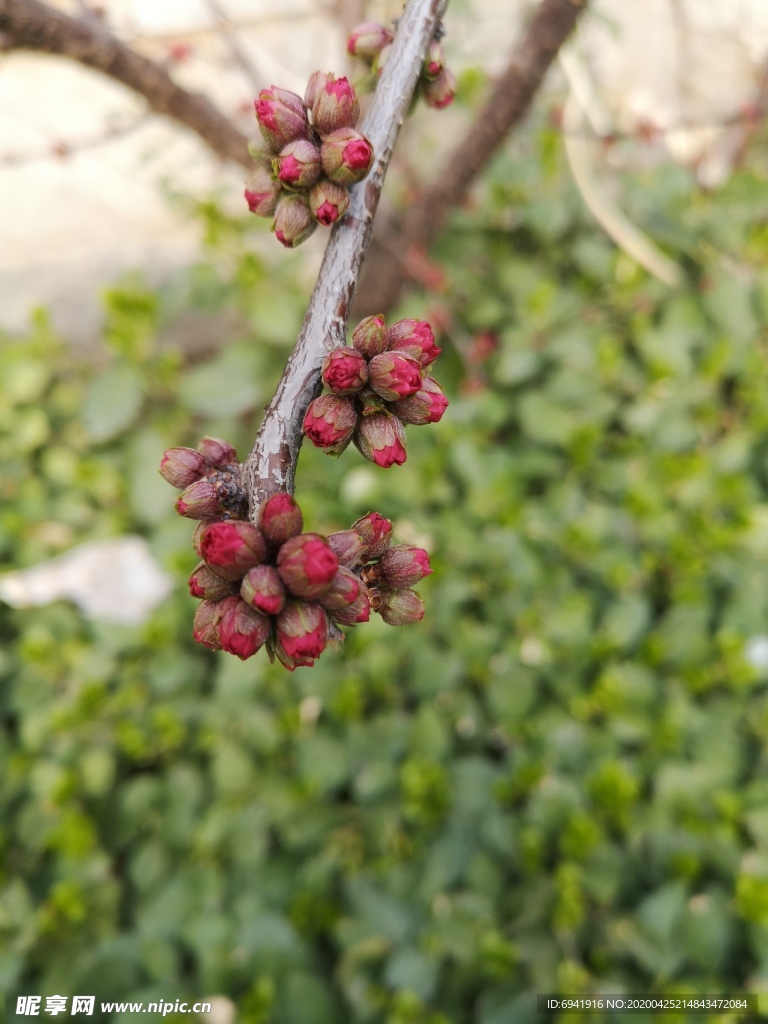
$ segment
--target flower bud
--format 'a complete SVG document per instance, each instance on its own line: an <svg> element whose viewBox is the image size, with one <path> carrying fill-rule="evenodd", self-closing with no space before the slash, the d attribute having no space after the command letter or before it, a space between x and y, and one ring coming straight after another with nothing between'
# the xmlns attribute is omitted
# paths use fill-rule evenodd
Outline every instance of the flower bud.
<svg viewBox="0 0 768 1024"><path fill-rule="evenodd" d="M359 118L360 110L358 96L346 77L337 79L332 75L317 89L312 108L313 125L316 132L323 139L340 128L355 127Z"/></svg>
<svg viewBox="0 0 768 1024"><path fill-rule="evenodd" d="M422 85L422 94L427 105L435 109L442 109L450 105L455 98L456 84L456 78L452 71L444 67L433 81L425 81Z"/></svg>
<svg viewBox="0 0 768 1024"><path fill-rule="evenodd" d="M425 367L432 363L440 354L442 350L435 345L434 336L430 325L425 321L420 321L412 319L404 319L393 324L387 331L387 348L392 351L403 352L418 360L421 366Z"/></svg>
<svg viewBox="0 0 768 1024"><path fill-rule="evenodd" d="M376 77L380 77L392 53L392 44L385 45L374 59L371 68L372 72Z"/></svg>
<svg viewBox="0 0 768 1024"><path fill-rule="evenodd" d="M201 644L213 650L220 650L221 646L218 636L217 628L222 602L204 599L198 607L193 620L193 637L197 643Z"/></svg>
<svg viewBox="0 0 768 1024"><path fill-rule="evenodd" d="M362 564L363 560L363 544L361 536L353 529L332 533L327 538L329 545L337 556L340 565L349 568Z"/></svg>
<svg viewBox="0 0 768 1024"><path fill-rule="evenodd" d="M390 546L392 534L392 522L376 512L371 512L362 517L353 524L351 529L359 535L363 544L363 548L361 561L368 562L380 558Z"/></svg>
<svg viewBox="0 0 768 1024"><path fill-rule="evenodd" d="M330 394L325 394L310 402L303 424L303 431L311 442L331 455L340 455L348 445L357 424L358 416L352 399Z"/></svg>
<svg viewBox="0 0 768 1024"><path fill-rule="evenodd" d="M250 212L256 215L268 217L273 215L282 191L281 186L269 170L263 167L258 167L246 184L244 194Z"/></svg>
<svg viewBox="0 0 768 1024"><path fill-rule="evenodd" d="M381 616L386 623L395 626L408 625L419 621L424 617L425 608L422 599L413 590L382 590L375 597L373 603L374 608Z"/></svg>
<svg viewBox="0 0 768 1024"><path fill-rule="evenodd" d="M374 154L370 141L352 128L342 128L329 135L323 143L320 152L323 171L328 178L338 184L348 186L358 183L367 175L372 163Z"/></svg>
<svg viewBox="0 0 768 1024"><path fill-rule="evenodd" d="M328 634L328 621L325 611L316 603L289 599L277 619L276 628L277 641L282 650L296 665L311 666L316 658L321 655L326 646Z"/></svg>
<svg viewBox="0 0 768 1024"><path fill-rule="evenodd" d="M229 599L228 606L221 616L217 627L219 642L224 650L237 656L241 660L245 660L255 654L266 641L271 631L271 622L269 618L252 609L240 598Z"/></svg>
<svg viewBox="0 0 768 1024"><path fill-rule="evenodd" d="M441 419L449 403L441 387L435 379L425 374L422 381L421 389L412 395L393 403L391 407L393 413L405 423L420 425L437 422Z"/></svg>
<svg viewBox="0 0 768 1024"><path fill-rule="evenodd" d="M356 26L350 34L347 45L347 53L366 61L372 61L384 47L393 41L394 36L391 30L385 26L375 22L366 22Z"/></svg>
<svg viewBox="0 0 768 1024"><path fill-rule="evenodd" d="M384 401L395 401L415 393L420 389L422 381L420 364L418 360L405 353L388 351L375 356L369 362L369 385Z"/></svg>
<svg viewBox="0 0 768 1024"><path fill-rule="evenodd" d="M367 363L361 354L354 349L343 346L331 351L324 359L322 370L322 377L325 384L338 395L350 395L360 390L367 381L368 373Z"/></svg>
<svg viewBox="0 0 768 1024"><path fill-rule="evenodd" d="M349 206L350 199L347 189L343 186L322 178L313 187L309 193L309 205L312 215L316 221L324 226L330 226L345 215Z"/></svg>
<svg viewBox="0 0 768 1024"><path fill-rule="evenodd" d="M277 152L294 139L307 137L309 130L307 115L302 98L292 92L272 86L271 89L262 90L255 102L256 115L261 133L272 149Z"/></svg>
<svg viewBox="0 0 768 1024"><path fill-rule="evenodd" d="M316 229L316 223L312 216L306 199L302 196L284 194L278 202L272 227L277 239L286 247L296 247L308 238Z"/></svg>
<svg viewBox="0 0 768 1024"><path fill-rule="evenodd" d="M305 533L287 540L280 548L277 558L277 570L284 584L293 595L308 599L315 599L328 591L338 568L338 559L323 537L312 533Z"/></svg>
<svg viewBox="0 0 768 1024"><path fill-rule="evenodd" d="M304 97L304 103L306 108L311 111L313 109L318 93L333 76L331 73L326 73L318 70L313 73L310 78L307 85Z"/></svg>
<svg viewBox="0 0 768 1024"><path fill-rule="evenodd" d="M202 557L210 569L216 574L227 580L240 580L248 569L264 561L266 554L266 544L260 529L247 522L231 520L210 523L202 533L200 539L200 548Z"/></svg>
<svg viewBox="0 0 768 1024"><path fill-rule="evenodd" d="M401 465L406 461L405 434L401 421L391 414L384 412L362 417L353 439L362 456L382 468L388 468L395 464Z"/></svg>
<svg viewBox="0 0 768 1024"><path fill-rule="evenodd" d="M358 576L348 568L340 566L334 576L329 590L318 598L318 603L328 611L333 612L346 607L358 599L363 585Z"/></svg>
<svg viewBox="0 0 768 1024"><path fill-rule="evenodd" d="M437 78L445 66L445 53L442 46L437 40L433 39L430 43L422 65L421 74L426 78L433 81Z"/></svg>
<svg viewBox="0 0 768 1024"><path fill-rule="evenodd" d="M166 481L178 489L185 489L208 473L208 466L203 455L196 450L184 447L177 447L166 450L162 458L159 471Z"/></svg>
<svg viewBox="0 0 768 1024"><path fill-rule="evenodd" d="M307 139L297 139L285 146L273 162L273 169L279 180L286 188L299 190L308 188L315 184L321 174L321 161L320 152L316 146Z"/></svg>
<svg viewBox="0 0 768 1024"><path fill-rule="evenodd" d="M412 586L428 575L432 573L427 552L423 549L407 545L393 545L385 552L374 568L374 575L380 586L392 589L405 589Z"/></svg>
<svg viewBox="0 0 768 1024"><path fill-rule="evenodd" d="M212 601L216 601L233 594L233 584L212 572L205 562L201 562L193 571L188 582L189 590L191 597Z"/></svg>
<svg viewBox="0 0 768 1024"><path fill-rule="evenodd" d="M360 581L360 589L356 598L349 604L330 613L334 621L343 625L353 626L359 623L369 621L371 605L370 594L364 582Z"/></svg>
<svg viewBox="0 0 768 1024"><path fill-rule="evenodd" d="M197 555L201 557L201 550L200 543L202 534L208 524L205 522L198 522L192 536L192 546Z"/></svg>
<svg viewBox="0 0 768 1024"><path fill-rule="evenodd" d="M355 349L368 359L385 351L387 347L387 334L384 314L377 314L366 318L358 323L352 334L352 343Z"/></svg>
<svg viewBox="0 0 768 1024"><path fill-rule="evenodd" d="M233 463L237 462L237 454L235 448L227 442L216 438L204 437L199 443L197 447L198 451L202 454L206 461L216 468L224 468Z"/></svg>
<svg viewBox="0 0 768 1024"><path fill-rule="evenodd" d="M259 565L249 570L243 579L240 590L241 597L250 606L263 614L276 615L283 609L286 598L286 592L283 584L275 568L269 565Z"/></svg>
<svg viewBox="0 0 768 1024"><path fill-rule="evenodd" d="M300 534L303 527L303 518L300 508L293 498L288 493L277 493L271 497L262 505L259 515L259 523L261 530L269 545L273 547L279 547L292 537Z"/></svg>
<svg viewBox="0 0 768 1024"><path fill-rule="evenodd" d="M225 511L217 488L208 479L199 479L187 487L176 501L175 508L179 515L196 520L213 520L222 516Z"/></svg>

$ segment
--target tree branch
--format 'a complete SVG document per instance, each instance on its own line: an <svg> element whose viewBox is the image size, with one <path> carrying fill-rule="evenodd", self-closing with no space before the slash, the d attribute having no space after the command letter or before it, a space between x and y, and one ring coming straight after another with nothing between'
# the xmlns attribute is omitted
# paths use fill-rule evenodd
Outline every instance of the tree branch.
<svg viewBox="0 0 768 1024"><path fill-rule="evenodd" d="M71 17L37 0L0 0L0 48L29 50L66 56L116 79L144 97L152 110L170 117L196 132L221 158L234 161L249 169L253 165L247 151L248 139L203 95L189 92L176 84L166 70L154 62L136 53L89 19Z"/></svg>
<svg viewBox="0 0 768 1024"><path fill-rule="evenodd" d="M386 170L412 95L426 48L446 5L446 0L409 0L401 18L391 54L375 92L372 105L360 129L374 145L375 161L369 176L351 191L351 202L347 215L333 230L297 343L289 360L274 397L267 410L252 451L244 467L243 480L249 499L250 515L254 522L261 502L278 491L293 492L296 464L302 439L302 423L309 403L319 393L321 364L327 350L345 344L348 317L361 266L371 238L373 222Z"/></svg>
<svg viewBox="0 0 768 1024"><path fill-rule="evenodd" d="M394 217L381 225L381 230L373 240L368 269L362 279L354 314L365 315L389 310L398 300L406 280L404 261L409 249L426 249L439 233L451 209L465 200L470 187L513 128L526 116L532 101L557 53L572 31L588 0L542 0L523 35L514 46L508 65L496 81L491 93L483 107L474 117L469 130L445 160L442 172L402 217Z"/></svg>

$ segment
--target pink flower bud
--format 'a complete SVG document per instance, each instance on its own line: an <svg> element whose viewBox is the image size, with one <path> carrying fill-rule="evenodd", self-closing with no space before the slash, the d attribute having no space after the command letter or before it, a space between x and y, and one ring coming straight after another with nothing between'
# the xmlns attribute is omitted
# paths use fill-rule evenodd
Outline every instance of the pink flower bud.
<svg viewBox="0 0 768 1024"><path fill-rule="evenodd" d="M425 374L422 381L421 389L412 395L393 403L391 407L393 413L405 423L421 425L437 422L441 419L449 403L441 387L435 379Z"/></svg>
<svg viewBox="0 0 768 1024"><path fill-rule="evenodd" d="M203 600L198 607L194 617L193 626L193 636L196 642L214 650L221 650L221 645L218 637L217 626L220 615L221 606L224 602L219 602L211 600Z"/></svg>
<svg viewBox="0 0 768 1024"><path fill-rule="evenodd" d="M285 146L273 162L273 168L275 173L284 186L291 189L306 189L315 184L321 174L321 163L320 152L316 146L307 139L298 139Z"/></svg>
<svg viewBox="0 0 768 1024"><path fill-rule="evenodd" d="M406 461L405 434L401 421L391 414L384 412L362 417L354 438L355 443L362 456L382 468L388 468L394 465L401 465Z"/></svg>
<svg viewBox="0 0 768 1024"><path fill-rule="evenodd" d="M283 609L286 598L286 592L283 584L275 568L269 565L259 565L249 570L243 579L240 590L241 597L245 600L247 604L263 614L276 615Z"/></svg>
<svg viewBox="0 0 768 1024"><path fill-rule="evenodd" d="M388 351L375 356L369 362L369 385L384 401L395 401L417 392L422 386L421 368L418 360L405 353Z"/></svg>
<svg viewBox="0 0 768 1024"><path fill-rule="evenodd" d="M269 545L273 547L279 547L289 539L301 533L303 526L303 518L300 508L293 498L288 493L277 493L271 497L262 505L259 515L259 523L261 530Z"/></svg>
<svg viewBox="0 0 768 1024"><path fill-rule="evenodd" d="M388 624L395 626L411 624L419 621L423 618L425 610L423 600L413 590L382 590L374 597L373 604L374 608Z"/></svg>
<svg viewBox="0 0 768 1024"><path fill-rule="evenodd" d="M316 603L289 599L277 619L276 634L278 644L295 665L311 666L322 653L326 646L328 634L328 621L325 611Z"/></svg>
<svg viewBox="0 0 768 1024"><path fill-rule="evenodd" d="M316 132L323 139L340 128L355 127L359 118L360 110L358 96L346 77L336 79L332 74L321 87L317 89L312 109L313 125Z"/></svg>
<svg viewBox="0 0 768 1024"><path fill-rule="evenodd" d="M347 52L351 55L367 61L373 60L385 46L392 42L394 36L391 30L385 26L374 22L365 22L355 27L350 34L347 45Z"/></svg>
<svg viewBox="0 0 768 1024"><path fill-rule="evenodd" d="M278 202L272 227L277 239L286 247L296 247L308 238L316 229L317 225L311 214L307 201L304 196L284 194Z"/></svg>
<svg viewBox="0 0 768 1024"><path fill-rule="evenodd" d="M219 518L225 511L217 488L208 479L201 479L194 482L185 489L175 503L175 508L179 515L192 519L201 520L213 520Z"/></svg>
<svg viewBox="0 0 768 1024"><path fill-rule="evenodd" d="M280 184L266 168L258 167L246 184L244 194L250 212L256 215L268 217L274 214L282 190Z"/></svg>
<svg viewBox="0 0 768 1024"><path fill-rule="evenodd" d="M352 343L355 349L368 359L385 351L387 347L387 336L385 319L383 313L364 318L355 328L352 335Z"/></svg>
<svg viewBox="0 0 768 1024"><path fill-rule="evenodd" d="M380 586L392 589L405 589L412 586L428 575L432 573L427 552L423 549L407 545L393 545L385 552L373 570L374 578L379 582Z"/></svg>
<svg viewBox="0 0 768 1024"><path fill-rule="evenodd" d="M334 621L343 625L353 626L359 623L370 621L371 600L369 591L363 582L360 580L360 589L356 598L349 604L330 613Z"/></svg>
<svg viewBox="0 0 768 1024"><path fill-rule="evenodd" d="M387 331L387 346L389 350L406 353L419 361L422 368L430 365L440 354L442 350L435 345L434 335L428 322L409 319L396 322Z"/></svg>
<svg viewBox="0 0 768 1024"><path fill-rule="evenodd" d="M203 455L193 449L181 447L166 449L162 458L159 471L166 481L178 489L185 489L208 473L208 466Z"/></svg>
<svg viewBox="0 0 768 1024"><path fill-rule="evenodd" d="M315 184L309 193L309 205L312 215L316 221L324 226L330 226L346 214L350 200L348 191L345 187L323 178Z"/></svg>
<svg viewBox="0 0 768 1024"><path fill-rule="evenodd" d="M328 591L338 568L338 559L323 537L312 533L305 533L287 540L280 548L277 558L277 570L284 584L293 595L308 599L314 599Z"/></svg>
<svg viewBox="0 0 768 1024"><path fill-rule="evenodd" d="M455 98L456 86L456 78L452 71L444 67L433 81L425 81L422 86L422 94L427 105L435 109L442 109L450 105Z"/></svg>
<svg viewBox="0 0 768 1024"><path fill-rule="evenodd" d="M445 53L442 46L438 41L433 39L430 43L422 65L422 69L421 74L426 78L433 81L437 78L445 66Z"/></svg>
<svg viewBox="0 0 768 1024"><path fill-rule="evenodd" d="M250 523L232 520L210 523L203 532L200 539L200 546L202 558L213 572L225 579L234 581L241 579L248 569L264 561L266 554L266 544L261 531Z"/></svg>
<svg viewBox="0 0 768 1024"><path fill-rule="evenodd" d="M367 381L368 373L367 363L363 356L354 349L347 347L340 347L331 351L324 359L322 370L322 377L325 384L338 395L351 395L360 390Z"/></svg>
<svg viewBox="0 0 768 1024"><path fill-rule="evenodd" d="M308 439L316 446L333 455L341 454L348 445L357 424L358 416L352 399L330 394L325 394L310 402L303 424L303 430Z"/></svg>
<svg viewBox="0 0 768 1024"><path fill-rule="evenodd" d="M304 98L304 103L306 108L311 111L313 107L318 94L328 81L333 79L332 73L326 73L318 70L313 73L310 78L307 85Z"/></svg>
<svg viewBox="0 0 768 1024"><path fill-rule="evenodd" d="M323 143L320 152L323 171L329 179L340 185L350 186L359 182L368 174L373 160L373 149L368 139L351 128L342 128L329 135Z"/></svg>
<svg viewBox="0 0 768 1024"><path fill-rule="evenodd" d="M392 534L392 522L376 512L371 512L356 521L351 528L360 536L363 546L361 562L367 562L379 559L390 546Z"/></svg>
<svg viewBox="0 0 768 1024"><path fill-rule="evenodd" d="M272 86L271 89L262 90L255 102L256 115L260 131L267 142L275 152L279 152L285 145L297 138L306 138L310 131L306 112L302 98L292 92Z"/></svg>
<svg viewBox="0 0 768 1024"><path fill-rule="evenodd" d="M237 454L235 448L227 442L216 438L204 437L197 446L198 450L203 456L208 463L217 468L223 469L233 463L237 463Z"/></svg>
<svg viewBox="0 0 768 1024"><path fill-rule="evenodd" d="M363 544L361 536L353 529L332 533L327 538L329 545L337 556L340 565L349 568L362 564L363 560Z"/></svg>
<svg viewBox="0 0 768 1024"><path fill-rule="evenodd" d="M216 601L233 594L233 584L212 572L205 563L201 562L193 571L188 582L190 595L195 598Z"/></svg>
<svg viewBox="0 0 768 1024"><path fill-rule="evenodd" d="M348 606L358 599L363 585L358 576L348 568L340 566L334 576L329 590L318 598L318 603L328 611L333 612Z"/></svg>
<svg viewBox="0 0 768 1024"><path fill-rule="evenodd" d="M241 660L245 660L255 654L266 641L271 631L271 622L269 618L252 609L240 598L229 599L228 606L221 616L218 625L218 637L222 648L229 653L236 655Z"/></svg>

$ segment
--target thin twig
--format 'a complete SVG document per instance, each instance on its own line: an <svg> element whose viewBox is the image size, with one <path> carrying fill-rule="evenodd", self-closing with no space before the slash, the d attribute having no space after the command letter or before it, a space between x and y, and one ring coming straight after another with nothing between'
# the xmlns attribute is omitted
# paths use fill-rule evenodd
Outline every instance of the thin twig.
<svg viewBox="0 0 768 1024"><path fill-rule="evenodd" d="M71 17L39 0L0 0L0 36L4 49L22 49L61 55L96 69L121 82L144 97L152 110L170 117L192 129L221 157L251 168L253 163L247 152L248 139L203 95L191 93L177 85L163 67L135 52L90 20Z"/></svg>
<svg viewBox="0 0 768 1024"><path fill-rule="evenodd" d="M401 126L410 102L426 48L446 5L446 0L408 0L388 61L361 129L373 144L375 163L368 177L353 189L348 215L333 229L300 335L260 429L252 451L244 467L244 484L248 494L251 518L255 520L260 504L273 493L294 490L296 464L302 438L301 427L308 405L320 390L320 371L325 352L345 342L348 317L359 273L372 234L372 226L386 170Z"/></svg>
<svg viewBox="0 0 768 1024"><path fill-rule="evenodd" d="M354 314L386 312L396 303L406 282L399 261L388 255L387 250L404 251L412 246L425 250L441 230L451 209L464 202L471 186L511 131L526 115L545 75L587 4L588 0L542 0L524 33L514 47L508 65L496 81L487 102L473 118L470 129L446 158L433 182L403 216L381 224L381 236L387 238L387 245L382 245L374 237L369 268L361 282Z"/></svg>

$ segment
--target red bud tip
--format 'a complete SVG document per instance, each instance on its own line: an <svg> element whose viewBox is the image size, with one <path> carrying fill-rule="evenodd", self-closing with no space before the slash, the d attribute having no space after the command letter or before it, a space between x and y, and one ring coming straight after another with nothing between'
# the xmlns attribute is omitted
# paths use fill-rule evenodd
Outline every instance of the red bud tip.
<svg viewBox="0 0 768 1024"><path fill-rule="evenodd" d="M233 584L212 572L202 561L193 571L188 582L190 596L200 599L216 601L233 594Z"/></svg>
<svg viewBox="0 0 768 1024"><path fill-rule="evenodd" d="M436 346L433 332L428 322L410 319L406 319L397 322L390 327L387 333L387 346L389 350L401 352L409 355L418 360L422 368L430 365L440 354L442 350Z"/></svg>
<svg viewBox="0 0 768 1024"><path fill-rule="evenodd" d="M384 401L395 401L413 394L420 390L422 381L421 368L418 360L403 352L385 352L373 357L369 364L369 385Z"/></svg>
<svg viewBox="0 0 768 1024"><path fill-rule="evenodd" d="M323 171L329 179L340 185L349 186L361 181L367 174L373 161L373 149L369 140L351 128L342 128L329 135L323 143L320 152Z"/></svg>
<svg viewBox="0 0 768 1024"><path fill-rule="evenodd" d="M179 515L196 520L211 520L216 519L222 515L224 511L218 492L212 483L205 479L199 479L186 488L176 502L175 507Z"/></svg>
<svg viewBox="0 0 768 1024"><path fill-rule="evenodd" d="M260 131L271 148L276 152L295 139L308 136L309 126L306 111L302 99L294 93L274 87L262 91L255 103L255 109Z"/></svg>
<svg viewBox="0 0 768 1024"><path fill-rule="evenodd" d="M358 534L363 544L362 557L361 561L367 562L379 559L390 546L392 534L392 522L376 512L370 512L362 517L353 524L351 529Z"/></svg>
<svg viewBox="0 0 768 1024"><path fill-rule="evenodd" d="M243 579L240 590L241 597L245 600L247 604L263 614L276 615L283 609L286 598L286 591L274 566L260 565L249 570Z"/></svg>
<svg viewBox="0 0 768 1024"><path fill-rule="evenodd" d="M280 153L273 163L275 173L279 179L287 188L296 189L306 189L314 185L320 176L321 170L320 152L316 146L307 139L299 139L288 144Z"/></svg>
<svg viewBox="0 0 768 1024"><path fill-rule="evenodd" d="M233 463L237 462L237 456L235 448L227 442L216 438L204 437L198 444L198 450L203 456L213 467L221 469Z"/></svg>
<svg viewBox="0 0 768 1024"><path fill-rule="evenodd" d="M288 539L301 533L303 526L303 518L300 508L293 498L286 493L277 493L271 497L262 505L259 516L259 525L268 543L273 547L278 547L285 543Z"/></svg>
<svg viewBox="0 0 768 1024"><path fill-rule="evenodd" d="M368 377L368 366L364 357L353 348L341 347L331 351L324 359L322 371L322 377L325 384L338 395L351 395L360 390L366 382Z"/></svg>
<svg viewBox="0 0 768 1024"><path fill-rule="evenodd" d="M395 545L386 550L375 568L375 576L380 586L392 589L406 589L417 583L432 572L427 552L421 548L405 545Z"/></svg>
<svg viewBox="0 0 768 1024"><path fill-rule="evenodd" d="M325 611L316 603L293 600L288 600L276 623L276 634L279 645L291 661L300 666L311 666L322 653L326 646L328 634L328 622Z"/></svg>
<svg viewBox="0 0 768 1024"><path fill-rule="evenodd" d="M226 651L244 660L255 654L266 641L271 631L271 622L268 618L249 607L241 598L236 597L228 599L229 603L218 624L218 635L222 648Z"/></svg>
<svg viewBox="0 0 768 1024"><path fill-rule="evenodd" d="M196 450L183 447L177 447L166 450L160 463L160 472L166 481L178 489L184 489L206 475L208 468L205 458Z"/></svg>
<svg viewBox="0 0 768 1024"><path fill-rule="evenodd" d="M385 46L392 42L394 36L391 30L385 26L375 22L365 22L355 27L350 34L347 45L347 52L351 55L367 61L373 60Z"/></svg>
<svg viewBox="0 0 768 1024"><path fill-rule="evenodd" d="M382 590L377 594L376 609L384 621L391 625L396 626L411 624L419 621L423 618L425 610L423 600L413 590Z"/></svg>
<svg viewBox="0 0 768 1024"><path fill-rule="evenodd" d="M312 109L313 127L322 140L340 128L355 127L359 118L360 109L357 94L345 77L337 79L331 74L322 86L317 88Z"/></svg>
<svg viewBox="0 0 768 1024"><path fill-rule="evenodd" d="M249 523L240 521L225 521L210 523L203 532L200 539L201 554L208 567L225 580L240 580L248 569L264 561L266 554L266 544L262 534L258 528Z"/></svg>
<svg viewBox="0 0 768 1024"><path fill-rule="evenodd" d="M277 572L288 590L295 596L310 599L317 598L328 591L338 568L338 561L337 557L325 540L317 534L308 533L291 538L282 545L277 555Z"/></svg>
<svg viewBox="0 0 768 1024"><path fill-rule="evenodd" d="M309 192L309 207L312 215L316 221L324 226L330 226L345 215L348 209L350 201L349 193L345 187L325 179L320 179Z"/></svg>
<svg viewBox="0 0 768 1024"><path fill-rule="evenodd" d="M385 319L383 314L377 314L366 318L357 325L352 334L352 344L367 360L385 351L387 347L387 335Z"/></svg>
<svg viewBox="0 0 768 1024"><path fill-rule="evenodd" d="M328 393L319 397L311 402L304 419L303 430L308 439L316 446L333 455L338 455L347 447L357 424L358 416L352 399Z"/></svg>
<svg viewBox="0 0 768 1024"><path fill-rule="evenodd" d="M420 425L437 422L441 419L449 403L440 385L432 377L424 375L421 389L413 395L393 403L390 410L405 423Z"/></svg>
<svg viewBox="0 0 768 1024"><path fill-rule="evenodd" d="M435 109L443 109L451 104L455 98L456 86L456 77L448 68L443 68L434 81L427 81L423 83L422 94L427 105Z"/></svg>
<svg viewBox="0 0 768 1024"><path fill-rule="evenodd" d="M362 582L349 568L339 567L334 576L328 591L318 598L318 602L328 611L334 612L350 605L358 599L363 586Z"/></svg>

